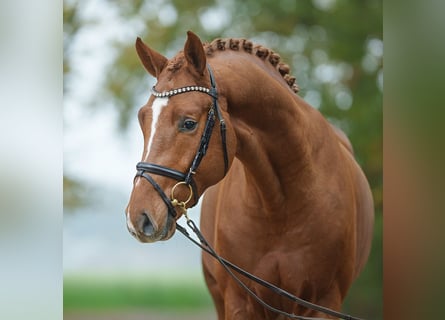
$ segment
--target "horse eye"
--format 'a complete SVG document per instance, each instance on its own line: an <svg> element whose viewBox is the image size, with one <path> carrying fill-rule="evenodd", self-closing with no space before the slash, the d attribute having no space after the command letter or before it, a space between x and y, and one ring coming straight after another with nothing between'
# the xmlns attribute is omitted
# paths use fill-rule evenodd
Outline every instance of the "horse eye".
<svg viewBox="0 0 445 320"><path fill-rule="evenodd" d="M190 119L185 119L187 120L184 120L180 128L182 132L183 131L192 131L196 128L197 124L198 123L194 120Z"/></svg>

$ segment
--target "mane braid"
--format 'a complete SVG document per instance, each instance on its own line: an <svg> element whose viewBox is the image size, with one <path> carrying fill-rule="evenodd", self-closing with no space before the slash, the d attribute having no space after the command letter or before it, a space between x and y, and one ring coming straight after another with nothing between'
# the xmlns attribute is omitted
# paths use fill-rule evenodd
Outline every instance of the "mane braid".
<svg viewBox="0 0 445 320"><path fill-rule="evenodd" d="M254 55L265 61L268 61L280 74L292 90L297 94L299 90L299 87L296 82L296 78L290 74L290 69L289 65L282 62L280 55L269 49L261 45L254 44L249 40L242 38L232 38L224 39L218 38L209 43L204 43L204 49L207 55L210 56L216 51L222 51L226 50L241 51Z"/></svg>

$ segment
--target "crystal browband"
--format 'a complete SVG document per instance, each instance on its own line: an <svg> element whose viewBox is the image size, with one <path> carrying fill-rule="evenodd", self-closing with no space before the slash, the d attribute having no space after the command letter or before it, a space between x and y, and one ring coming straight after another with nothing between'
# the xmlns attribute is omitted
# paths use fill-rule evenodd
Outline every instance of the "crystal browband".
<svg viewBox="0 0 445 320"><path fill-rule="evenodd" d="M153 86L152 90L152 94L156 97L162 97L160 98L166 97L170 97L179 94L193 91L197 91L202 92L208 94L210 94L210 89L208 88L203 87L199 86L189 86L171 90L169 91L160 92L156 91L155 87Z"/></svg>

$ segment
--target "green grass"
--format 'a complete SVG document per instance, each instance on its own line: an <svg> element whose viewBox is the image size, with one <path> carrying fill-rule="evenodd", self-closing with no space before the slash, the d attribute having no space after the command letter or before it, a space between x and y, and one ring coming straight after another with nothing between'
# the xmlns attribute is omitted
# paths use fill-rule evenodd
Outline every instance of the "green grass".
<svg viewBox="0 0 445 320"><path fill-rule="evenodd" d="M200 281L187 280L179 281L163 281L164 277L158 280L154 279L141 278L140 281L134 278L130 279L118 279L114 277L104 278L97 278L90 276L64 277L64 300L63 305L65 311L82 310L141 309L170 310L174 309L179 310L186 310L212 308L212 301L204 284Z"/></svg>

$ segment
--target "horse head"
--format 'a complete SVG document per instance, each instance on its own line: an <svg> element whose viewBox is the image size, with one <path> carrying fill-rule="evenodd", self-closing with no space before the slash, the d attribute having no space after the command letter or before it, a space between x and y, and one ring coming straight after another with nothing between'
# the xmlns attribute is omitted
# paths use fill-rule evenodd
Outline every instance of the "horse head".
<svg viewBox="0 0 445 320"><path fill-rule="evenodd" d="M190 207L194 206L206 188L215 184L223 178L235 155L236 145L235 133L227 113L227 103L221 91L217 91L213 73L207 63L206 53L198 36L189 31L187 39L183 50L170 60L144 44L139 37L136 41L136 51L144 67L157 81L152 94L147 103L139 110L138 117L144 138L144 147L141 161L137 167L138 173L134 180L134 185L126 211L128 231L141 242L154 242L171 238L175 231L176 220ZM213 125L220 126L222 130L213 130Z"/></svg>

